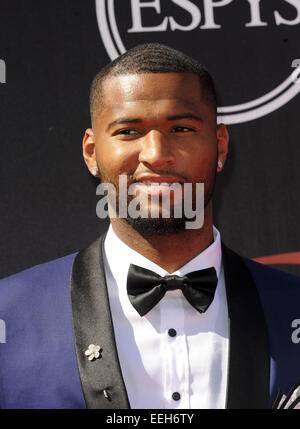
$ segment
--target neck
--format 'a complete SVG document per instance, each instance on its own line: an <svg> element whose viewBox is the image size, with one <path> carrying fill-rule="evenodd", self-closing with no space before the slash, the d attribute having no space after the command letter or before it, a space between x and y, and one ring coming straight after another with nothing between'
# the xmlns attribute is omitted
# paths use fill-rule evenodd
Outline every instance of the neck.
<svg viewBox="0 0 300 429"><path fill-rule="evenodd" d="M117 236L127 245L137 252L161 267L170 273L174 272L180 268L209 246L213 241L212 214L212 205L211 202L206 206L204 213L204 224L201 229L188 229L171 234L160 235L154 235L150 237L144 237L130 226L124 219L116 218L111 220L112 227Z"/></svg>

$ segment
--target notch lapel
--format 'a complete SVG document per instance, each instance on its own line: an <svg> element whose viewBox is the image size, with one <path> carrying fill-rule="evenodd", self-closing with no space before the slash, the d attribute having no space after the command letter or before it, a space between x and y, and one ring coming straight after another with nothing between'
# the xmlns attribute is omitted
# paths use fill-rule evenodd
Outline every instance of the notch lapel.
<svg viewBox="0 0 300 429"><path fill-rule="evenodd" d="M228 307L230 340L229 347L229 360L226 408L237 409L261 409L270 408L269 384L270 376L270 362L267 329L257 289L249 270L241 257L226 247L222 242L222 250Z"/></svg>
<svg viewBox="0 0 300 429"><path fill-rule="evenodd" d="M73 327L77 360L81 382L87 408L120 409L130 408L125 386L122 376L116 347L107 290L103 260L103 253L104 235L99 238L87 248L77 254L73 264L70 285ZM101 357L90 361L85 353L90 344L99 345L102 350Z"/></svg>

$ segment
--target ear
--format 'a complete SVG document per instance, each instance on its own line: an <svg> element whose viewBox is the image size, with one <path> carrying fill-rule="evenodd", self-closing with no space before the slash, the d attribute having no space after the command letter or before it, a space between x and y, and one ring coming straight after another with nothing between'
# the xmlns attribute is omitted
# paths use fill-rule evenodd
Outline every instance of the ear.
<svg viewBox="0 0 300 429"><path fill-rule="evenodd" d="M227 128L224 124L220 123L222 124L218 124L217 129L217 136L218 152L218 156L217 160L218 164L217 168L217 172L220 172L223 168L225 164L228 152L229 136L229 134Z"/></svg>
<svg viewBox="0 0 300 429"><path fill-rule="evenodd" d="M85 132L82 143L83 155L84 160L91 174L95 177L99 177L99 171L97 165L95 153L95 137L92 129L88 128Z"/></svg>

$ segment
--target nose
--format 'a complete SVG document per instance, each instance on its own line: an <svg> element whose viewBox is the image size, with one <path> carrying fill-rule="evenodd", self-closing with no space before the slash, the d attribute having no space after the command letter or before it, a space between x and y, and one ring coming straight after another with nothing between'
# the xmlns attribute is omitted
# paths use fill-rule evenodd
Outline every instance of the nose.
<svg viewBox="0 0 300 429"><path fill-rule="evenodd" d="M139 155L139 162L151 165L153 167L158 167L166 165L173 165L175 162L175 157L170 147L170 143L165 135L161 131L157 130L151 130L141 141L142 146Z"/></svg>

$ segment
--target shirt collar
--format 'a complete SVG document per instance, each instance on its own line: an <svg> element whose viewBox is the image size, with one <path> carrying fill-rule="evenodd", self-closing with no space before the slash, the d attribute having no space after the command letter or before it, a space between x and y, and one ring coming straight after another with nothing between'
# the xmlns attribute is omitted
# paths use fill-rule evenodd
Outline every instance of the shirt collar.
<svg viewBox="0 0 300 429"><path fill-rule="evenodd" d="M115 278L117 280L127 275L130 264L134 264L152 271L161 276L164 276L170 274L160 266L151 261L128 246L119 238L113 230L112 226L110 225L105 241L105 254L112 274ZM216 273L219 278L222 258L221 245L221 239L219 231L213 225L213 236L214 240L212 244L179 269L172 274L183 276L188 273L201 269L212 267L216 268Z"/></svg>

